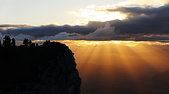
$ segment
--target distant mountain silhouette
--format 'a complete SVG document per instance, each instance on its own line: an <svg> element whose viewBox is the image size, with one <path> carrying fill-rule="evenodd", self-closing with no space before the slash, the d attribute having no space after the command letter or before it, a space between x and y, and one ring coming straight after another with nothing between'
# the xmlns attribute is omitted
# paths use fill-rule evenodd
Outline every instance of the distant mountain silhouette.
<svg viewBox="0 0 169 94"><path fill-rule="evenodd" d="M39 45L34 43L33 44L31 40L26 39L23 41L23 45L19 46L15 46L15 39L10 39L10 37L9 36L5 36L3 40L3 42L0 46L0 94L80 94L80 90L81 80L79 76L74 57L72 56L74 55L70 49L65 45L58 42L53 42L47 41L42 44L44 45Z"/></svg>

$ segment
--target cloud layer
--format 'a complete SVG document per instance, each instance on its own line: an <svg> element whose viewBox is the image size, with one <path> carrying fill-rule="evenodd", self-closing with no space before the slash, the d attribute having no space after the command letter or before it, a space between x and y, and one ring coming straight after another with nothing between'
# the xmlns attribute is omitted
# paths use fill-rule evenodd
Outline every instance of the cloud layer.
<svg viewBox="0 0 169 94"><path fill-rule="evenodd" d="M165 35L169 35L169 6L168 4L163 6L157 7L152 7L148 6L140 7L139 6L135 7L125 7L107 8L103 10L97 10L99 11L116 12L120 12L129 16L124 20L115 20L104 22L90 22L85 26L72 26L66 25L62 26L52 25L34 26L24 25L0 25L0 37L1 37L5 35L10 35L14 37L18 40L21 40L25 38L37 39L52 40L76 39L99 40L112 40L110 39L126 40L169 40L168 36L162 36ZM145 35L149 35L148 37L146 36L145 38Z"/></svg>
<svg viewBox="0 0 169 94"><path fill-rule="evenodd" d="M48 36L49 37L52 39L54 39L53 36L54 37L58 37L58 38L54 38L56 39L65 39L60 37L63 37L68 36L68 37L64 38L68 40L69 35L70 37L75 36L79 34L84 35L89 34L91 32L95 31L95 28L87 26L72 26L66 25L62 26L50 25L36 26L22 27L22 25L15 25L17 26L9 25L0 25L0 33L3 35L8 35L15 36L19 37L17 36L23 37L20 39L22 39L27 36L27 37L29 36L30 38L37 39L43 39L45 37L46 40ZM2 28L7 28L5 29Z"/></svg>

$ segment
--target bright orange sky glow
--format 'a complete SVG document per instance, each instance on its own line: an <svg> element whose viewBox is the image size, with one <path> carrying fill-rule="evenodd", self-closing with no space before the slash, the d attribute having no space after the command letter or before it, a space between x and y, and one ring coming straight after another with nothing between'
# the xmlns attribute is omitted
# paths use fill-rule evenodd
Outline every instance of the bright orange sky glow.
<svg viewBox="0 0 169 94"><path fill-rule="evenodd" d="M112 89L113 86L115 90L119 85L116 85L119 83L119 79L127 79L132 82L129 83L133 83L138 92L140 92L144 91L145 87L142 86L142 76L149 75L153 75L153 73L159 72L163 72L169 70L169 62L168 64L169 58L168 59L169 54L168 43L152 42L144 42L124 41L62 41L60 42L64 43L69 46L69 47L75 54L75 58L80 75L83 79L82 80L82 94L95 94L91 92L96 92L96 94L111 94L111 93L117 91Z"/></svg>

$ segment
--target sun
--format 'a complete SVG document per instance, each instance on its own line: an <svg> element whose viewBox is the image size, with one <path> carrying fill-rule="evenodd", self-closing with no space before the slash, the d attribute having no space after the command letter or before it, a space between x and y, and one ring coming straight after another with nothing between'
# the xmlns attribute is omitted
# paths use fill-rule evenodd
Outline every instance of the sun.
<svg viewBox="0 0 169 94"><path fill-rule="evenodd" d="M111 12L102 10L102 11L97 10L90 8L86 9L82 9L78 12L75 13L74 11L75 16L76 16L78 17L76 23L77 24L81 24L79 25L83 24L86 24L90 21L97 21L102 22L114 20L118 19L119 20L123 20L127 18L127 15L119 12Z"/></svg>
<svg viewBox="0 0 169 94"><path fill-rule="evenodd" d="M116 44L119 44L121 42L117 41L112 41Z"/></svg>

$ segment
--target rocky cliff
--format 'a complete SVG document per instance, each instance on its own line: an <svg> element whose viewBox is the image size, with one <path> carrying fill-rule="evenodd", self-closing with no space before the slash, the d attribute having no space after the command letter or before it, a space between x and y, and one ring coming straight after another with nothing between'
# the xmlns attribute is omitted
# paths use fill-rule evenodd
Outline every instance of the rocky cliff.
<svg viewBox="0 0 169 94"><path fill-rule="evenodd" d="M24 46L4 47L0 47L0 94L80 94L80 90L81 80L79 76L78 71L76 68L76 65L75 60L71 51L66 45L56 42L52 42L48 43L44 43L43 45L35 47L36 46Z"/></svg>

